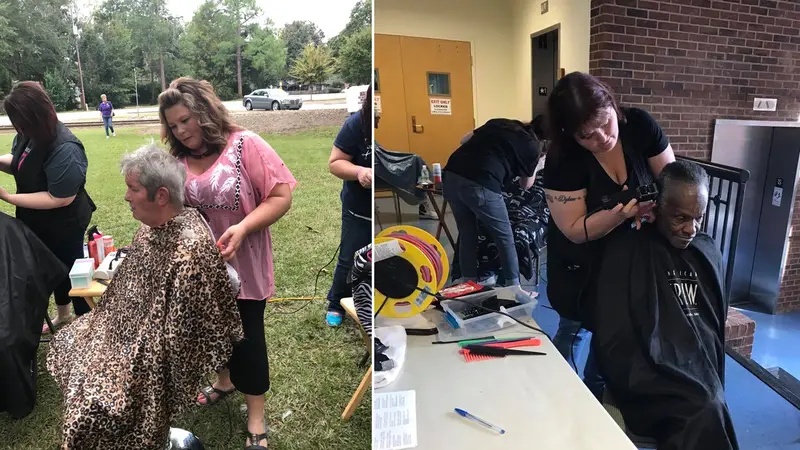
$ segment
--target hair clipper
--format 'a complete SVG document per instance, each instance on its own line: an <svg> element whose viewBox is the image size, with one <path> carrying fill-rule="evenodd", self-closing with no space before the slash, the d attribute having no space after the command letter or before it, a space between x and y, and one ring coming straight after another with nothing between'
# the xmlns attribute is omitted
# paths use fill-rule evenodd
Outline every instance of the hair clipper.
<svg viewBox="0 0 800 450"><path fill-rule="evenodd" d="M655 201L658 195L658 189L655 183L640 186L635 189L630 189L624 190L612 195L607 195L602 197L602 204L603 209L610 210L614 208L617 204L621 204L625 205L633 199L637 199L637 203L647 202L648 201Z"/></svg>

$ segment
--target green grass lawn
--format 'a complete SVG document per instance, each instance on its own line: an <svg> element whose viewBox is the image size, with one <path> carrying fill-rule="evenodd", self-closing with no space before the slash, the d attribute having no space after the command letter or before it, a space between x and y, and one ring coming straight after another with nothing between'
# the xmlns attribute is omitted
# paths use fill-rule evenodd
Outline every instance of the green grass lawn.
<svg viewBox="0 0 800 450"><path fill-rule="evenodd" d="M310 302L290 301L268 304L265 322L271 374L271 389L266 395L271 449L366 449L370 447L371 419L371 394L367 394L351 420L344 424L339 417L365 372L356 366L365 349L355 324L347 319L341 329L329 329L324 322L324 300ZM337 129L324 128L295 135L263 136L277 151L298 180L291 211L272 227L277 297L310 296L314 293L314 276L332 257L338 245L340 226L340 182L327 172L327 160ZM116 138L106 139L102 129L78 129L74 131L86 146L89 162L87 189L98 207L92 220L105 233L113 236L117 244L129 244L138 226L123 199L125 186L117 164L122 154L159 137L146 135L137 130L118 127ZM0 412L0 449L52 449L58 446L63 407L60 391L43 366L48 344L41 344L39 352L39 389L36 410L26 418L15 422L6 414ZM209 449L240 449L244 442L243 396L229 397L230 410L224 403L208 408L195 408L173 426L193 430ZM334 262L320 277L316 295L324 297L330 286ZM15 190L13 177L0 173L0 184L11 192ZM0 152L6 153L10 148L13 135L0 135ZM13 215L13 209L3 202L0 211ZM233 438L229 433L229 417L233 425Z"/></svg>

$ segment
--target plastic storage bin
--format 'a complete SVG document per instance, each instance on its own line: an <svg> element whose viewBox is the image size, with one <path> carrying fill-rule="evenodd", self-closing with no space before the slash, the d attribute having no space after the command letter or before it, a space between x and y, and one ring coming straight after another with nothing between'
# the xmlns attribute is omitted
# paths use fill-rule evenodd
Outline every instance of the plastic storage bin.
<svg viewBox="0 0 800 450"><path fill-rule="evenodd" d="M458 300L447 300L441 302L448 327L458 335L471 335L492 332L510 326L518 324L515 320L498 313L491 313L468 319L461 319L461 313L486 299L495 295L500 299L516 300L519 305L506 309L501 307L501 311L519 320L530 318L533 310L538 303L536 299L520 293L514 288L502 288L486 292L479 293L462 297Z"/></svg>
<svg viewBox="0 0 800 450"><path fill-rule="evenodd" d="M94 274L94 259L90 258L76 260L72 268L69 273L72 289L82 289L89 288Z"/></svg>

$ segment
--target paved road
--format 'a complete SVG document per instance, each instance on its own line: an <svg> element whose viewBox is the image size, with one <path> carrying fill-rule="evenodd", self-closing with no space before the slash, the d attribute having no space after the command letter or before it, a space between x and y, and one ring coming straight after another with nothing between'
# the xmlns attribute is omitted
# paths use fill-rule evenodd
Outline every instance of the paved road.
<svg viewBox="0 0 800 450"><path fill-rule="evenodd" d="M78 121L83 121L96 119L100 123L100 112L92 110L90 111L75 111L58 113L59 120L66 123ZM315 101L304 101L302 109L307 110L332 109L346 109L347 105L342 99L319 101L315 99ZM115 119L133 119L137 117L137 110L135 106L115 110ZM223 103L231 112L246 111L240 99ZM157 118L158 106L144 106L139 108L139 114ZM7 116L0 116L0 126L5 125L11 125ZM331 103L331 101L336 101L336 103Z"/></svg>

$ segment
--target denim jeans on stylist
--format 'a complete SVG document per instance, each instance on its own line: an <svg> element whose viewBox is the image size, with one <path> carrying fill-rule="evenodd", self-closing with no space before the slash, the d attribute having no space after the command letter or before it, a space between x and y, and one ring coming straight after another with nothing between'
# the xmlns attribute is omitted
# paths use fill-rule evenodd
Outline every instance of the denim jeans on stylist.
<svg viewBox="0 0 800 450"><path fill-rule="evenodd" d="M596 398L601 399L604 386L604 381L600 375L597 368L590 342L591 337L589 332L581 327L580 322L575 321L561 317L559 321L558 329L553 339L553 344L562 356L566 359L570 366L573 366L573 362L577 363L581 347L584 342L589 345L589 352L583 374L583 381Z"/></svg>
<svg viewBox="0 0 800 450"><path fill-rule="evenodd" d="M464 280L478 281L478 222L483 223L497 246L507 286L520 285L520 279L518 258L514 241L513 233L503 195L490 190L470 180L453 173L444 171L443 176L443 195L451 207L459 233L459 266Z"/></svg>
<svg viewBox="0 0 800 450"><path fill-rule="evenodd" d="M343 313L344 311L340 304L341 298L352 297L352 287L348 280L348 275L353 267L354 256L357 251L371 243L373 230L371 221L353 214L343 207L342 218L340 248L337 264L334 273L332 285L327 297L329 303L328 310Z"/></svg>

